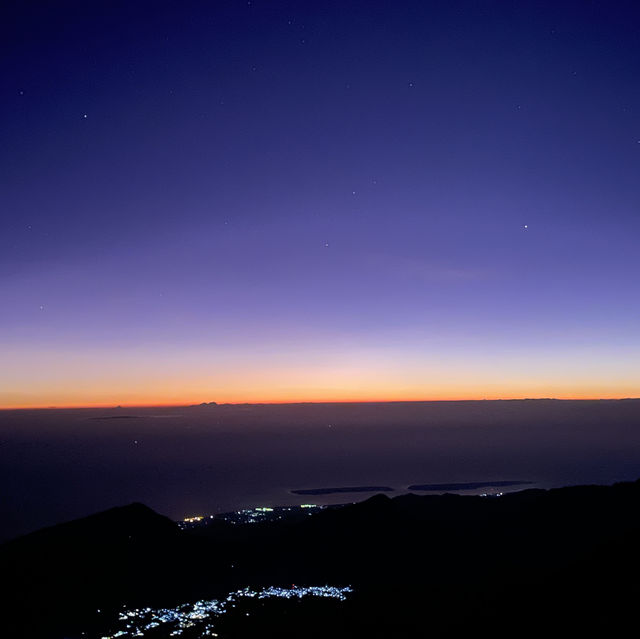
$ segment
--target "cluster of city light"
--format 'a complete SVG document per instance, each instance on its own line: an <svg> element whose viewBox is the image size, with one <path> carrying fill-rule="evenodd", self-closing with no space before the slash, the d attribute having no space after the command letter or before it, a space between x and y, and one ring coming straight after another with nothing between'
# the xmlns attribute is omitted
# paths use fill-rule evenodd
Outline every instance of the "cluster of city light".
<svg viewBox="0 0 640 639"><path fill-rule="evenodd" d="M324 506L313 504L303 504L299 506L281 506L271 507L263 506L214 515L197 515L186 517L177 524L183 529L190 529L199 525L205 525L214 519L223 521L233 524L237 524L258 523L268 521L278 521L286 518L288 514L298 509L305 509L309 515L324 508Z"/></svg>
<svg viewBox="0 0 640 639"><path fill-rule="evenodd" d="M299 599L308 596L334 598L342 601L346 601L346 595L354 591L351 587L320 586L298 587L294 586L290 588L271 587L265 588L260 591L248 591L242 596L251 597L256 597L260 599L275 597L290 599L298 598Z"/></svg>
<svg viewBox="0 0 640 639"><path fill-rule="evenodd" d="M229 523L255 523L277 519L273 514L274 508L260 507L251 509L245 509L225 514L218 515L218 518Z"/></svg>
<svg viewBox="0 0 640 639"><path fill-rule="evenodd" d="M256 599L261 600L273 598L292 599L300 599L310 597L330 598L345 601L348 594L353 592L352 587L322 586L294 586L286 588L272 586L256 590L247 588L229 593L224 599L201 600L191 604L183 604L173 608L139 608L123 611L118 619L122 627L111 634L103 635L100 639L129 639L133 637L144 637L147 632L164 625L171 636L179 636L187 629L199 626L198 630L201 636L218 636L214 631L214 620L227 612L243 599Z"/></svg>
<svg viewBox="0 0 640 639"><path fill-rule="evenodd" d="M293 506L283 506L279 507L257 507L250 509L239 510L231 513L220 514L215 517L232 524L245 523L257 523L267 521L276 521L281 520L297 508ZM312 504L303 504L298 507L301 509L309 509L309 514L323 507Z"/></svg>

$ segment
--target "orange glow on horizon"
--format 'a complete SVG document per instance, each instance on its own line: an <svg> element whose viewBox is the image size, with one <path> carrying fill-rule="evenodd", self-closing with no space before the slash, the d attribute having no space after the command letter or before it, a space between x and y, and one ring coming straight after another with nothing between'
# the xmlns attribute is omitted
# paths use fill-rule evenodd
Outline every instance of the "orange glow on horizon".
<svg viewBox="0 0 640 639"><path fill-rule="evenodd" d="M243 400L234 399L228 401L223 398L216 400L196 400L190 399L170 401L162 401L144 400L129 402L81 402L55 405L50 403L21 404L0 406L0 410L62 410L102 408L106 409L121 408L178 408L197 406L206 401L214 401L219 405L273 405L318 404L382 403L440 402L541 400L550 399L563 401L586 401L640 399L634 395L604 394L595 395L586 393L568 395L499 395L465 396L456 395L425 397L418 397L414 396L373 398L368 396L313 398L315 399L293 398L272 398L268 399L250 398Z"/></svg>
<svg viewBox="0 0 640 639"><path fill-rule="evenodd" d="M625 361L611 363L612 358L570 353L559 362L543 353L536 357L527 353L474 354L470 352L455 356L397 353L393 350L360 350L319 353L249 353L243 357L206 350L157 351L146 348L132 354L127 351L31 351L12 354L4 377L0 370L0 409L89 408L164 406L184 406L214 401L220 404L272 404L508 400L527 398L587 399L619 399L640 396L640 381L632 352Z"/></svg>

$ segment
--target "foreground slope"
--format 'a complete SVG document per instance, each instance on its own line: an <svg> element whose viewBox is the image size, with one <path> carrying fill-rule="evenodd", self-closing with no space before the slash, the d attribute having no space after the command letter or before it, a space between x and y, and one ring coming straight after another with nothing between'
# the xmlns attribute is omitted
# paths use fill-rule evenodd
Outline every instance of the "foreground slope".
<svg viewBox="0 0 640 639"><path fill-rule="evenodd" d="M321 512L299 521L234 526L221 521L200 531L180 531L176 525L141 505L131 505L32 534L4 545L0 550L0 568L13 590L3 602L5 631L16 637L78 636L104 629L121 606L166 605L219 595L246 586L305 584L353 585L355 596L315 621L314 631L338 637L380 636L459 636L488 629L496 636L530 636L549 631L610 633L633 619L633 601L640 592L634 581L640 567L640 482L610 486L587 486L549 490L529 490L496 498L406 495L391 499L381 494L361 503ZM306 615L304 605L289 615L268 607L247 616L231 616L220 628L221 636L252 636L259 622L261 636L296 636Z"/></svg>

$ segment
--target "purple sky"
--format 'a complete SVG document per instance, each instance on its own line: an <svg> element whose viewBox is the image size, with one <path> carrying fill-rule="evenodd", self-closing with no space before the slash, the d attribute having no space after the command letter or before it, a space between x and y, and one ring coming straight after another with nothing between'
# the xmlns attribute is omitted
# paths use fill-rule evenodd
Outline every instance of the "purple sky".
<svg viewBox="0 0 640 639"><path fill-rule="evenodd" d="M218 2L7 2L0 10L1 71L0 308L0 406L246 401L516 397L610 397L640 395L638 232L640 228L640 10L634 2Z"/></svg>

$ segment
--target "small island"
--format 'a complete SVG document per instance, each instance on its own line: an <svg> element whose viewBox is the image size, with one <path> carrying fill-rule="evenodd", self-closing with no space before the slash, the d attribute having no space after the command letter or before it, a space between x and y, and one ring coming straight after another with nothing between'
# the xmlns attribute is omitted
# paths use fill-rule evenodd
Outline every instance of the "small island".
<svg viewBox="0 0 640 639"><path fill-rule="evenodd" d="M356 486L354 487L340 487L326 488L304 489L292 490L291 493L299 495L326 495L338 493L349 493L372 492L389 492L394 490L393 488L385 486Z"/></svg>

